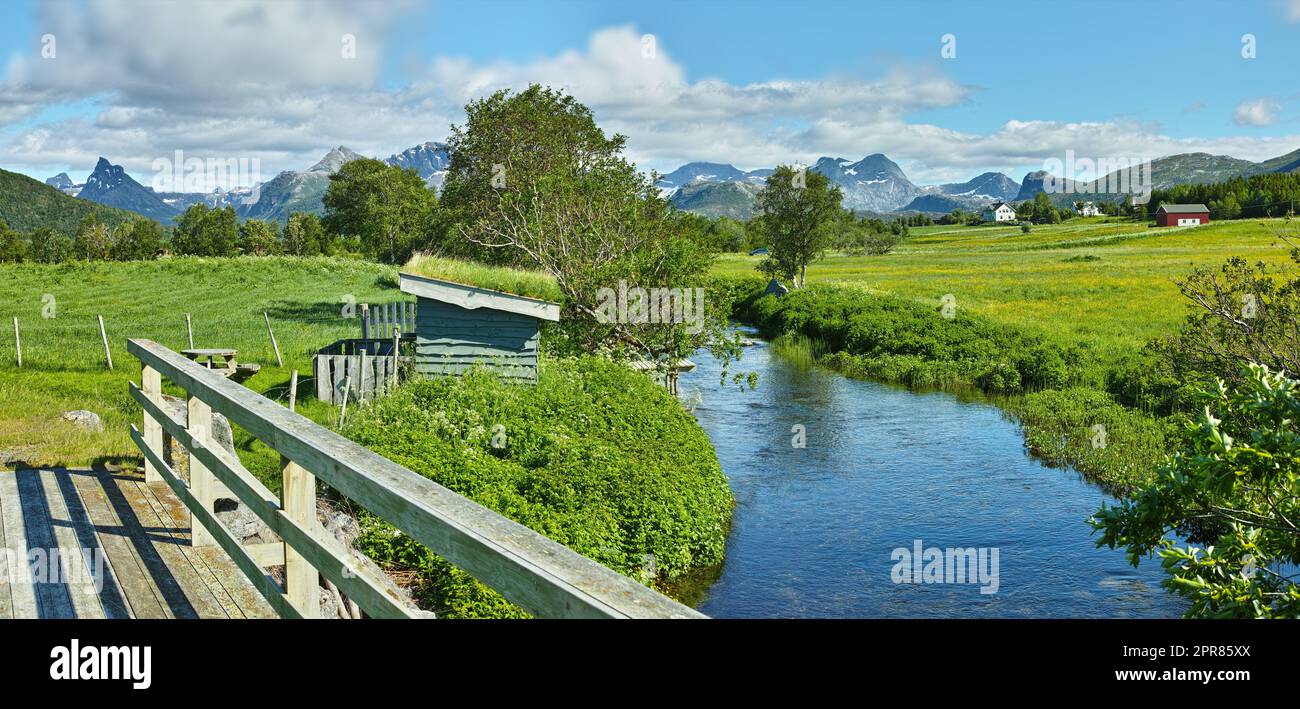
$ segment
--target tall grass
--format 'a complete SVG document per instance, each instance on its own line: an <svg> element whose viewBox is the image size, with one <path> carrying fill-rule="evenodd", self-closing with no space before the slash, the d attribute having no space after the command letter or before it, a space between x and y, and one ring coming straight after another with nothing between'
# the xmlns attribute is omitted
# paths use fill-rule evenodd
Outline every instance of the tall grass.
<svg viewBox="0 0 1300 709"><path fill-rule="evenodd" d="M561 302L564 296L554 278L544 272L486 265L476 262L417 253L402 266L402 272L443 280L554 302Z"/></svg>

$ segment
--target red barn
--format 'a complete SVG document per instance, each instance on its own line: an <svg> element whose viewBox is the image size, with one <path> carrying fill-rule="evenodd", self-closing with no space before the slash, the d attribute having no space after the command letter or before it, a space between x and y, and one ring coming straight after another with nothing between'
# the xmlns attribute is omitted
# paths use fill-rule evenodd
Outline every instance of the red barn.
<svg viewBox="0 0 1300 709"><path fill-rule="evenodd" d="M1210 223L1209 210L1204 204L1162 204L1156 214L1157 225L1162 227L1173 226L1185 226Z"/></svg>

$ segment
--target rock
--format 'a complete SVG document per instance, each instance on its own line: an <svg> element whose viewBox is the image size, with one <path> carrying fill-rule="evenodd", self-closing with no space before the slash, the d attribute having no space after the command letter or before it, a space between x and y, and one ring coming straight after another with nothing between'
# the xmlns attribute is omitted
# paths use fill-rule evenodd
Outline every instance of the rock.
<svg viewBox="0 0 1300 709"><path fill-rule="evenodd" d="M783 296L789 292L789 288L784 285L775 279L772 279L767 286L764 292L765 295L773 295L779 297Z"/></svg>
<svg viewBox="0 0 1300 709"><path fill-rule="evenodd" d="M387 589L389 595L400 599L403 603L411 608L416 608L417 604L407 589L400 586L381 568L372 560L354 547L355 540L360 536L360 525L355 518L325 498L317 498L317 516L320 523L349 552L353 564L361 569L362 573L371 578ZM326 591L330 596L330 606L337 615L337 603L333 602L332 594ZM322 617L337 617L326 613L325 606L322 604ZM428 617L433 617L433 613L428 613Z"/></svg>
<svg viewBox="0 0 1300 709"><path fill-rule="evenodd" d="M103 427L100 417L93 412L86 410L74 410L62 413L62 419L70 422L82 428L93 431L102 431Z"/></svg>

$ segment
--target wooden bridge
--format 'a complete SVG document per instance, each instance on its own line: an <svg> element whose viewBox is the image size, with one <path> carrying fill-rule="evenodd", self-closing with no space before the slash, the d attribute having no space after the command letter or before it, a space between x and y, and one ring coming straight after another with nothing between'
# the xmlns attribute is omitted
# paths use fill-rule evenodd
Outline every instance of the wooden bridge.
<svg viewBox="0 0 1300 709"><path fill-rule="evenodd" d="M129 389L144 410L143 427L130 431L145 458L144 474L80 470L26 470L0 474L0 547L13 562L0 570L0 617L318 618L322 580L345 596L369 617L418 618L432 615L413 608L321 526L315 514L318 479L538 617L593 618L699 618L704 616L409 470L152 341L132 339L127 349L142 362L141 383ZM211 418L214 411L280 453L283 497L274 495L225 449L211 441ZM243 545L214 513L217 499L235 498L283 541ZM162 403L163 377L186 393L186 418L174 417ZM166 462L164 438L184 449L189 471L188 482ZM58 564L32 563L56 555ZM30 572L57 568L58 574Z"/></svg>

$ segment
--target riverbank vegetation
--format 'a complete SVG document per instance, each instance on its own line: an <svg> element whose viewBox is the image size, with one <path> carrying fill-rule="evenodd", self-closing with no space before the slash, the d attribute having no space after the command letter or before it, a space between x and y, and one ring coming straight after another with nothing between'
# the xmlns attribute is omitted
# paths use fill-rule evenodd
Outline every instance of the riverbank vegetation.
<svg viewBox="0 0 1300 709"><path fill-rule="evenodd" d="M348 422L344 433L358 442L593 559L645 583L668 581L693 570L721 563L733 498L707 435L671 395L643 375L608 360L586 357L545 361L536 388L505 383L482 371L460 379L418 380L359 410ZM393 568L416 573L415 588L422 605L445 617L519 617L523 613L500 596L376 518L366 516L361 543L368 554Z"/></svg>
<svg viewBox="0 0 1300 709"><path fill-rule="evenodd" d="M917 387L986 393L1021 423L1029 451L1050 464L1069 464L1122 496L1118 507L1102 509L1092 521L1103 534L1098 544L1127 549L1133 562L1158 553L1170 573L1166 587L1193 600L1190 615L1290 617L1300 608L1294 570L1300 559L1300 535L1293 522L1300 499L1295 468L1296 381L1300 354L1294 335L1300 323L1300 278L1287 256L1300 261L1295 226L1286 219L1159 231L1096 220L1090 225L1035 228L1030 235L1007 231L995 239L937 230L910 242L894 257L863 260L834 255L809 273L812 285L779 298L762 294L761 283L747 277L749 296L740 300L736 315L791 343L788 349L848 374ZM1181 548L1171 539L1174 533L1192 542Z"/></svg>

